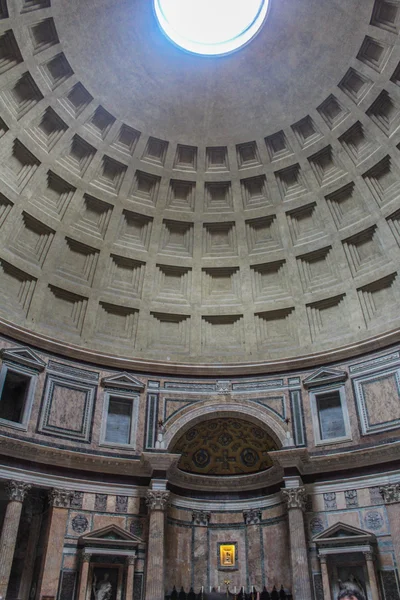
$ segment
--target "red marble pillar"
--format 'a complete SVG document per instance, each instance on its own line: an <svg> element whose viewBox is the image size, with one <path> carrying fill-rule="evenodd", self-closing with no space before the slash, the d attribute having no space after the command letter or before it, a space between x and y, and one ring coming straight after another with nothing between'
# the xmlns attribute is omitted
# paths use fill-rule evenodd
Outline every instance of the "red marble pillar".
<svg viewBox="0 0 400 600"><path fill-rule="evenodd" d="M149 510L149 533L146 564L146 583L145 600L159 600L164 598L165 593L164 572L165 568L164 564L165 524L165 512L169 500L170 492L163 490L148 490L146 500Z"/></svg>
<svg viewBox="0 0 400 600"><path fill-rule="evenodd" d="M289 523L290 546L290 550L292 574L292 592L294 600L308 600L312 598L308 557L308 551L305 533L304 518L304 512L306 500L306 492L304 487L281 489L282 496L287 506Z"/></svg>
<svg viewBox="0 0 400 600"><path fill-rule="evenodd" d="M127 571L126 588L126 600L133 600L134 582L135 564L136 556L133 555L126 558Z"/></svg>
<svg viewBox="0 0 400 600"><path fill-rule="evenodd" d="M390 531L397 568L400 569L400 484L390 484L380 488L386 507L390 527Z"/></svg>
<svg viewBox="0 0 400 600"><path fill-rule="evenodd" d="M0 540L0 596L6 597L17 538L23 502L26 494L31 486L27 484L15 481L9 481L6 488L9 499L4 519Z"/></svg>
<svg viewBox="0 0 400 600"><path fill-rule="evenodd" d="M88 577L89 567L91 559L91 554L89 553L83 552L81 556L81 565L79 582L78 591L78 600L85 600L88 582Z"/></svg>
<svg viewBox="0 0 400 600"><path fill-rule="evenodd" d="M44 596L56 597L61 572L64 541L71 493L65 490L57 489L52 489L49 495L50 509L48 528L45 543L45 552L42 563L37 596L39 600Z"/></svg>

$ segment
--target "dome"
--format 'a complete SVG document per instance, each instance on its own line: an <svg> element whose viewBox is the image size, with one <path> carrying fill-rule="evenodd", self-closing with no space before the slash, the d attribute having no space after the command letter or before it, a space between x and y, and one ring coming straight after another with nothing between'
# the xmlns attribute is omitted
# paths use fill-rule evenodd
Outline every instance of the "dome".
<svg viewBox="0 0 400 600"><path fill-rule="evenodd" d="M126 0L117 3L71 0L25 0L3 8L0 81L1 151L0 310L3 332L73 356L159 370L228 368L257 369L270 365L274 369L337 358L397 340L399 321L399 218L400 202L398 36L397 12L387 2L314 0L270 2L269 13L257 35L238 51L222 56L202 56L183 51L161 33L151 2Z"/></svg>

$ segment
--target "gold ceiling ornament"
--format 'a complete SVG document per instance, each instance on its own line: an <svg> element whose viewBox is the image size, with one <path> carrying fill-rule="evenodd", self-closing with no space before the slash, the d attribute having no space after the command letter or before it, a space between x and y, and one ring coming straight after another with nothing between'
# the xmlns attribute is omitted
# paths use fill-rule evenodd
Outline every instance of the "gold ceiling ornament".
<svg viewBox="0 0 400 600"><path fill-rule="evenodd" d="M268 452L278 449L276 444L265 430L252 423L236 418L221 418L202 422L188 430L179 440L172 451L182 455L177 466L183 471L199 474L220 476L227 475L236 475L256 473L270 468L273 464Z"/></svg>

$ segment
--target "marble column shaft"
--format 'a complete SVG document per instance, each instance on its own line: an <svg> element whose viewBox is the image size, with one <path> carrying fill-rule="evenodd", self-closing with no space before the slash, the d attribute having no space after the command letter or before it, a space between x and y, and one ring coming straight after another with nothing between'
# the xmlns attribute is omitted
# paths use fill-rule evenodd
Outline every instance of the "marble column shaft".
<svg viewBox="0 0 400 600"><path fill-rule="evenodd" d="M377 578L375 568L374 561L372 553L365 553L365 556L368 573L370 588L371 592L372 600L379 600L380 598Z"/></svg>
<svg viewBox="0 0 400 600"><path fill-rule="evenodd" d="M386 505L390 529L391 538L395 557L398 569L400 570L400 484L391 484L381 488L381 492Z"/></svg>
<svg viewBox="0 0 400 600"><path fill-rule="evenodd" d="M329 576L327 563L327 559L325 556L321 556L320 559L321 570L322 582L323 586L324 600L332 600L331 594L331 590Z"/></svg>
<svg viewBox="0 0 400 600"><path fill-rule="evenodd" d="M83 553L81 557L81 565L79 582L78 591L78 600L85 600L88 582L88 575L90 562L91 558L91 554Z"/></svg>
<svg viewBox="0 0 400 600"><path fill-rule="evenodd" d="M312 598L307 546L305 532L303 511L305 507L306 493L302 486L297 488L288 488L282 490L282 495L287 505L288 513L290 541L290 548L292 575L292 593L294 600L308 600Z"/></svg>
<svg viewBox="0 0 400 600"><path fill-rule="evenodd" d="M149 490L146 499L149 509L149 534L147 552L146 579L146 585L145 600L159 600L164 598L165 592L164 572L165 570L164 562L165 526L165 510L167 506L170 495L168 491L160 490Z"/></svg>
<svg viewBox="0 0 400 600"><path fill-rule="evenodd" d="M17 538L23 503L26 494L31 486L21 482L10 481L7 486L7 491L9 500L4 518L0 541L0 595L4 598L6 597L13 560Z"/></svg>
<svg viewBox="0 0 400 600"><path fill-rule="evenodd" d="M50 493L49 497L50 503L48 527L44 546L45 548L39 581L37 599L39 600L44 596L52 596L56 597L61 573L63 553L64 541L70 501L70 492L58 489L53 489Z"/></svg>
<svg viewBox="0 0 400 600"><path fill-rule="evenodd" d="M135 565L135 556L128 556L127 559L127 569L126 592L126 600L133 600L134 583Z"/></svg>
<svg viewBox="0 0 400 600"><path fill-rule="evenodd" d="M41 512L35 511L32 517L30 525L29 534L25 558L24 559L23 569L21 577L21 581L18 596L19 600L28 600L31 586L36 556L37 545L39 540L40 530L42 522L42 516Z"/></svg>

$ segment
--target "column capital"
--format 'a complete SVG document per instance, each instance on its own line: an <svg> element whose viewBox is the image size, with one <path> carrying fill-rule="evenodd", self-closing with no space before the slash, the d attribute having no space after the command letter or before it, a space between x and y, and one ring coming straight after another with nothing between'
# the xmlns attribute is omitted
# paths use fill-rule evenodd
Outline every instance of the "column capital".
<svg viewBox="0 0 400 600"><path fill-rule="evenodd" d="M135 565L136 555L131 555L126 557L126 564L129 565Z"/></svg>
<svg viewBox="0 0 400 600"><path fill-rule="evenodd" d="M319 559L321 564L325 564L326 566L327 562L327 556L325 555L319 555Z"/></svg>
<svg viewBox="0 0 400 600"><path fill-rule="evenodd" d="M150 510L157 510L164 511L167 507L169 503L170 497L170 492L165 490L148 490L146 496L146 503Z"/></svg>
<svg viewBox="0 0 400 600"><path fill-rule="evenodd" d="M261 510L257 509L250 509L246 511L243 511L243 515L244 519L246 525L255 525L260 524L262 514Z"/></svg>
<svg viewBox="0 0 400 600"><path fill-rule="evenodd" d="M365 560L368 561L373 561L374 559L374 555L372 551L368 551L370 552L364 552Z"/></svg>
<svg viewBox="0 0 400 600"><path fill-rule="evenodd" d="M281 490L282 499L286 504L288 510L293 509L300 509L305 512L305 508L307 499L307 495L306 491L304 487L297 487L295 488L285 488Z"/></svg>
<svg viewBox="0 0 400 600"><path fill-rule="evenodd" d="M31 485L26 483L12 480L6 484L6 490L8 497L10 501L23 502L27 493L31 489Z"/></svg>
<svg viewBox="0 0 400 600"><path fill-rule="evenodd" d="M194 525L207 527L209 522L211 518L211 514L212 513L201 510L193 510L192 513L192 521Z"/></svg>
<svg viewBox="0 0 400 600"><path fill-rule="evenodd" d="M89 563L91 560L92 554L87 552L84 550L82 551L81 552L81 556L80 556L82 564L83 563Z"/></svg>
<svg viewBox="0 0 400 600"><path fill-rule="evenodd" d="M71 492L63 489L53 488L49 493L49 501L52 507L61 508L69 508L70 504Z"/></svg>
<svg viewBox="0 0 400 600"><path fill-rule="evenodd" d="M385 504L391 504L400 502L400 483L395 484L390 484L380 487L380 492L384 500Z"/></svg>

